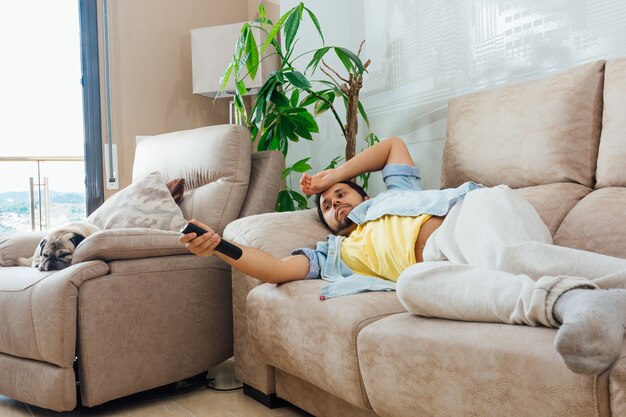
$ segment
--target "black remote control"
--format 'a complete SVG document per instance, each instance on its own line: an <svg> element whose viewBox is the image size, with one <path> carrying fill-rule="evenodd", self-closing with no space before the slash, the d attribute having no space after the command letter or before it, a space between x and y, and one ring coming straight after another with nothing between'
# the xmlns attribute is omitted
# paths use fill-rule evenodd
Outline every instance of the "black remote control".
<svg viewBox="0 0 626 417"><path fill-rule="evenodd" d="M242 255L242 250L235 245L222 239L221 239L218 245L213 249L235 260L239 259ZM180 232L184 234L191 233L196 233L197 237L208 232L197 225L191 223L187 223L186 225L181 228Z"/></svg>

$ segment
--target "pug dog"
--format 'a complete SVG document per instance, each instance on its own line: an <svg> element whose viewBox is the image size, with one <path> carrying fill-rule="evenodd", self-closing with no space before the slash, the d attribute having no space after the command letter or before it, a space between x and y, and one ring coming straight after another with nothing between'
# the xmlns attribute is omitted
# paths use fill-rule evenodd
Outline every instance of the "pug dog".
<svg viewBox="0 0 626 417"><path fill-rule="evenodd" d="M83 222L70 223L52 230L48 235L41 240L32 258L31 266L37 268L41 271L61 270L71 265L73 254L77 246L87 237L101 229L93 225ZM22 265L27 265L31 258L20 258L19 263Z"/></svg>

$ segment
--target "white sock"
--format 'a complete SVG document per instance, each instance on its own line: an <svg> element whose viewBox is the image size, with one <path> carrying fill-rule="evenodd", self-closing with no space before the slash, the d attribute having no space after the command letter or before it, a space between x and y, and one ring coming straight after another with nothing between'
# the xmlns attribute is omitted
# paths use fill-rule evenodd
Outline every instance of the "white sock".
<svg viewBox="0 0 626 417"><path fill-rule="evenodd" d="M566 292L560 296L555 304L553 312L555 319L562 323L557 333L554 344L556 349L563 359L567 367L574 372L586 374L598 374L610 367L620 354L623 345L624 331L626 324L626 290L620 289L605 290L597 289L575 289Z"/></svg>

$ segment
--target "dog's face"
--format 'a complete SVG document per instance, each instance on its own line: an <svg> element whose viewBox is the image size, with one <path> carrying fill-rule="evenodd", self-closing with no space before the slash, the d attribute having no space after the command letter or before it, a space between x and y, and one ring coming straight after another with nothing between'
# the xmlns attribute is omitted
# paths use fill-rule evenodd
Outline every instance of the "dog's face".
<svg viewBox="0 0 626 417"><path fill-rule="evenodd" d="M99 230L96 226L81 222L67 224L50 232L45 238L41 240L33 256L32 265L42 271L61 270L71 265L74 252L77 246L87 237Z"/></svg>
<svg viewBox="0 0 626 417"><path fill-rule="evenodd" d="M86 238L74 232L62 232L57 233L52 233L41 241L33 257L33 266L42 271L60 270L70 266L75 248Z"/></svg>

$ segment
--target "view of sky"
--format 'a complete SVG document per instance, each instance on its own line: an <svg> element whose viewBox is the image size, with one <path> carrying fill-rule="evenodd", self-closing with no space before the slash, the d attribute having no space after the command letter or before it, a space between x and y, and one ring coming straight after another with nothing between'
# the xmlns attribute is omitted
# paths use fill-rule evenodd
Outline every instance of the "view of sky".
<svg viewBox="0 0 626 417"><path fill-rule="evenodd" d="M0 124L0 157L49 156L83 156L83 128L78 0L25 0L0 2L0 47L3 53L3 64L0 68L0 107L3 113ZM50 188L59 191L84 191L83 164L74 162L69 164L49 163L42 168L43 175L49 176ZM37 169L35 163L12 163L0 162L0 192L26 190L29 178Z"/></svg>

